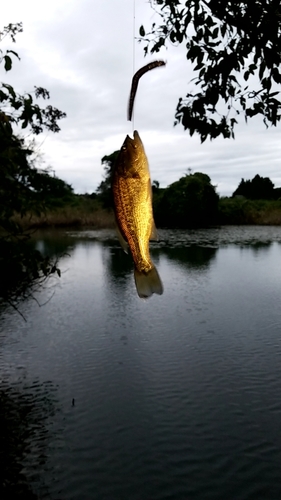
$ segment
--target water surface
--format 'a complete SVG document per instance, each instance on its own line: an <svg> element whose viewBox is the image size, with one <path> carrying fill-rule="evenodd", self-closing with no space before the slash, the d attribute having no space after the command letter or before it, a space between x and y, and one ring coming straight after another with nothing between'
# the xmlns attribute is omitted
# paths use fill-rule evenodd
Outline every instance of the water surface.
<svg viewBox="0 0 281 500"><path fill-rule="evenodd" d="M152 244L152 257L164 283L164 295L141 301L136 294L131 260L123 253L112 231L89 231L39 235L36 245L42 250L69 254L60 259L62 277L49 283L36 298L44 307L31 300L20 307L27 323L14 311L3 314L0 324L0 377L6 393L29 405L29 417L18 462L32 490L40 499L89 500L152 500L157 499L276 500L281 498L281 405L280 398L281 376L281 227L227 227L220 229L193 231L160 231L160 241Z"/></svg>

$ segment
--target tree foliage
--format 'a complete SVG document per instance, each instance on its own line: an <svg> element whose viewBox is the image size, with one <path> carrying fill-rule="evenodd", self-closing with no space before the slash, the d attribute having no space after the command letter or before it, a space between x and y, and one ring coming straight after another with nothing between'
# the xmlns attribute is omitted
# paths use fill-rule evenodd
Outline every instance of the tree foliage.
<svg viewBox="0 0 281 500"><path fill-rule="evenodd" d="M231 0L150 0L150 4L160 16L160 23L154 23L148 31L141 25L140 30L141 40L145 42L144 54L157 52L169 42L173 44L186 44L186 56L193 66L194 77L189 84L188 92L185 98L180 98L175 113L175 123L181 123L191 134L198 133L202 142L208 137L212 139L221 135L225 138L234 137L234 128L240 113L246 120L257 115L261 116L266 126L271 125L277 126L281 116L281 103L279 99L281 78L280 68L281 60L281 8L279 0L249 0L245 1Z"/></svg>
<svg viewBox="0 0 281 500"><path fill-rule="evenodd" d="M5 83L1 83L0 90L0 101L1 105L0 120L5 127L8 134L12 134L12 126L17 125L24 129L29 126L32 132L37 135L45 129L55 132L59 132L58 120L67 117L65 113L50 105L44 108L40 107L34 100L34 95L36 99L41 97L45 100L50 98L49 91L43 88L35 86L33 92L22 95L15 92L14 88L10 85ZM17 53L11 49L4 52L0 49L0 64L4 62L4 69L9 72L12 68L12 56L20 59ZM9 36L15 43L15 35L22 31L22 23L7 25L0 34L2 41L4 37Z"/></svg>
<svg viewBox="0 0 281 500"><path fill-rule="evenodd" d="M38 98L49 99L49 92L41 87L35 87L34 97L30 94L19 95L10 84L0 83L0 273L1 277L0 286L0 300L14 304L23 297L27 295L31 285L38 286L50 273L59 272L55 262L42 255L27 244L29 234L25 233L20 224L15 222L14 215L18 214L22 217L27 214L32 213L40 214L49 206L54 204L57 196L68 196L72 191L71 187L59 179L51 177L46 170L40 170L35 167L33 156L33 148L27 146L25 139L19 135L19 129L27 129L37 136L45 129L54 132L59 132L58 121L67 115L51 105L42 108L33 100ZM0 51L0 62L6 71L11 71L13 59L20 59L17 53L13 50ZM20 23L7 25L0 34L1 41L5 37L10 37L11 41L15 43L15 36L22 31L22 25Z"/></svg>
<svg viewBox="0 0 281 500"><path fill-rule="evenodd" d="M112 180L113 168L119 153L119 150L116 150L112 154L104 156L101 160L101 162L104 167L105 171L104 178L97 188L98 197L102 204L104 208L113 208L113 201L111 185L112 185Z"/></svg>
<svg viewBox="0 0 281 500"><path fill-rule="evenodd" d="M154 218L157 226L162 227L206 227L216 222L219 198L209 176L203 173L198 172L193 174L191 172L166 188L160 188L160 182L154 179L152 183L153 205ZM120 151L115 151L110 155L104 156L101 161L105 169L104 179L97 188L98 198L103 204L105 208L113 208L112 193L112 178L113 168Z"/></svg>
<svg viewBox="0 0 281 500"><path fill-rule="evenodd" d="M251 180L246 180L246 181L242 178L236 190L234 191L232 196L242 196L248 199L257 200L269 200L275 198L274 187L274 183L267 177L262 177L258 174Z"/></svg>
<svg viewBox="0 0 281 500"><path fill-rule="evenodd" d="M209 176L203 173L198 172L186 175L175 182L165 189L160 191L160 199L157 200L157 194L154 206L154 214L156 225L164 227L178 227L182 228L195 227L206 227L215 222L216 218L219 198L214 187L211 183Z"/></svg>

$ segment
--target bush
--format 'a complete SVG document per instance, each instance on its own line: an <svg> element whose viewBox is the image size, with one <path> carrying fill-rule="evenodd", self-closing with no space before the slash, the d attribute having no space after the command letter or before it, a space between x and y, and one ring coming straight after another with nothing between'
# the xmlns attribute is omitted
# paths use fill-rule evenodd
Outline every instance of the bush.
<svg viewBox="0 0 281 500"><path fill-rule="evenodd" d="M211 183L208 175L201 173L187 174L172 184L161 193L155 204L155 213L154 213L156 224L160 226L185 228L192 227L205 227L215 223L217 217L218 201L219 198L214 187Z"/></svg>

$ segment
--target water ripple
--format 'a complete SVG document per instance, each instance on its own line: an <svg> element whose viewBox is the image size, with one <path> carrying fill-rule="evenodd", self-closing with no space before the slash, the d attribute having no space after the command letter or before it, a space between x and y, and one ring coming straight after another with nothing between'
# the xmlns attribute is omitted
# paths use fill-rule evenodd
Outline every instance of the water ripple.
<svg viewBox="0 0 281 500"><path fill-rule="evenodd" d="M24 396L15 399L24 402L26 426L29 420L33 431L22 435L26 453L21 464L34 492L42 500L164 500L276 500L281 498L281 439L280 426L281 338L280 287L281 277L280 254L281 228L236 228L195 231L160 231L160 241L152 244L152 252L165 286L165 293L148 301L140 301L135 291L131 261L122 253L112 232L92 231L73 233L73 252L68 263L69 268L53 299L40 309L34 302L24 304L27 323L13 313L1 321L0 379L4 390L15 391L21 386Z"/></svg>

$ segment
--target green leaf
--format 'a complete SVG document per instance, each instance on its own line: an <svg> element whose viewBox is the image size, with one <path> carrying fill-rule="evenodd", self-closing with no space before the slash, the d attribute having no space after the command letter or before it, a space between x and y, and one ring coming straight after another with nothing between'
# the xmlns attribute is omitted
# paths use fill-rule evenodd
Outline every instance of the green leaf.
<svg viewBox="0 0 281 500"><path fill-rule="evenodd" d="M194 68L194 71L197 71L203 67L203 63L202 62L198 63Z"/></svg>
<svg viewBox="0 0 281 500"><path fill-rule="evenodd" d="M11 85L2 83L2 86L7 89L10 94L11 94L13 98L16 98L16 94L12 86Z"/></svg>
<svg viewBox="0 0 281 500"><path fill-rule="evenodd" d="M218 37L218 33L219 29L220 28L216 27L213 32L212 36L214 39Z"/></svg>
<svg viewBox="0 0 281 500"><path fill-rule="evenodd" d="M220 28L221 34L223 38L224 38L224 37L226 33L226 28L227 30L226 24L223 24Z"/></svg>
<svg viewBox="0 0 281 500"><path fill-rule="evenodd" d="M15 56L20 60L20 58L17 52L16 52L12 50L8 50L5 52L10 53L11 53Z"/></svg>
<svg viewBox="0 0 281 500"><path fill-rule="evenodd" d="M0 91L0 102L6 101L8 99L8 95L6 94L1 90Z"/></svg>
<svg viewBox="0 0 281 500"><path fill-rule="evenodd" d="M274 81L277 83L281 83L281 76L277 68L274 68L272 72Z"/></svg>
<svg viewBox="0 0 281 500"><path fill-rule="evenodd" d="M198 77L201 79L205 73L206 72L206 68L203 64L203 66L199 73Z"/></svg>
<svg viewBox="0 0 281 500"><path fill-rule="evenodd" d="M6 71L10 71L12 66L12 62L11 58L7 55L5 55L4 58L5 62L4 67Z"/></svg>

